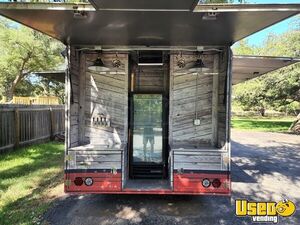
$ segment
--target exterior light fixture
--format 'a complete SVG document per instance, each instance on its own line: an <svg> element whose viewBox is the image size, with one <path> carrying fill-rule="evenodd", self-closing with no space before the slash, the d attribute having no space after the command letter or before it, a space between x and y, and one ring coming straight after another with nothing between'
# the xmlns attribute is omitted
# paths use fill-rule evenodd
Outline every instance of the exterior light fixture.
<svg viewBox="0 0 300 225"><path fill-rule="evenodd" d="M206 178L202 180L202 186L206 188L208 188L211 184L210 180Z"/></svg>
<svg viewBox="0 0 300 225"><path fill-rule="evenodd" d="M182 58L182 53L180 53L180 58L176 57L177 59L177 66L181 69L185 67L186 65L186 63L183 57Z"/></svg>
<svg viewBox="0 0 300 225"><path fill-rule="evenodd" d="M184 68L186 65L186 63L184 59L179 59L177 62L177 66L180 68Z"/></svg>
<svg viewBox="0 0 300 225"><path fill-rule="evenodd" d="M86 184L84 185L91 186L93 183L93 179L89 177L87 178L86 178L84 182Z"/></svg>
<svg viewBox="0 0 300 225"><path fill-rule="evenodd" d="M76 177L74 180L75 185L77 186L81 186L83 183L83 179L80 177Z"/></svg>
<svg viewBox="0 0 300 225"><path fill-rule="evenodd" d="M98 58L94 61L92 65L88 67L88 69L93 71L100 72L106 72L110 70L109 68L105 66L101 58L100 57L99 55Z"/></svg>
<svg viewBox="0 0 300 225"><path fill-rule="evenodd" d="M119 68L121 66L121 62L118 57L116 53L116 58L112 60L112 64L114 68Z"/></svg>
<svg viewBox="0 0 300 225"><path fill-rule="evenodd" d="M205 72L209 71L209 68L205 66L202 60L203 59L198 58L191 68L190 67L189 72L198 73Z"/></svg>
<svg viewBox="0 0 300 225"><path fill-rule="evenodd" d="M212 182L212 186L215 188L219 188L221 186L221 182L220 179L214 179Z"/></svg>

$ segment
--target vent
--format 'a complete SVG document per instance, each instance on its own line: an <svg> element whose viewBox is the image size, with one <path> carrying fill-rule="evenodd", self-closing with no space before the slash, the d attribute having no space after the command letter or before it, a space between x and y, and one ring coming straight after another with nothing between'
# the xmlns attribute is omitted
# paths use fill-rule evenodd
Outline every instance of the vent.
<svg viewBox="0 0 300 225"><path fill-rule="evenodd" d="M140 51L138 55L138 65L141 66L163 66L163 52L161 51Z"/></svg>
<svg viewBox="0 0 300 225"><path fill-rule="evenodd" d="M162 179L163 177L163 165L133 165L132 178L135 179Z"/></svg>

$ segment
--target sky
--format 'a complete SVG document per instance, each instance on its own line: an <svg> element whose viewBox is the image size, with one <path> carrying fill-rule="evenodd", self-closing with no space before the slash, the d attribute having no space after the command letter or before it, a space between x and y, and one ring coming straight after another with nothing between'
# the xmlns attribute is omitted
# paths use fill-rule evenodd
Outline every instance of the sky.
<svg viewBox="0 0 300 225"><path fill-rule="evenodd" d="M293 21L293 17L292 17L277 24L265 29L246 38L249 44L258 46L263 44L263 41L267 38L268 34L272 33L276 34L280 34L285 32L291 29L291 24ZM282 3L280 4L296 3L300 4L300 0L247 0L247 2L252 3L263 4Z"/></svg>

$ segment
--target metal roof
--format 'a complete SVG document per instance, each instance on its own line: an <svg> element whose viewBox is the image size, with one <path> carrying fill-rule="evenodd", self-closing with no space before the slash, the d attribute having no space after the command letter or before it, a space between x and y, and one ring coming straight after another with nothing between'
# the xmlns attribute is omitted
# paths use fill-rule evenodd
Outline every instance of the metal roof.
<svg viewBox="0 0 300 225"><path fill-rule="evenodd" d="M280 57L260 56L235 56L233 57L232 80L232 84L234 85L254 78L265 74L281 68L295 63L300 62L300 59L296 59L287 57Z"/></svg>
<svg viewBox="0 0 300 225"><path fill-rule="evenodd" d="M193 9L187 10L183 1L159 0L153 0L155 7L143 9L107 8L101 8L101 4L96 11L93 6L89 4L38 3L0 3L0 14L4 16L40 31L61 41L66 44L79 45L118 46L201 46L207 45L212 46L219 46L230 45L239 40L273 24L297 14L300 12L300 4L256 5L241 4L237 5L198 5ZM159 9L164 6L165 2L177 2L184 5L173 9ZM116 1L102 0L103 4L115 4L110 2L124 2L120 0ZM134 0L131 4L137 8L137 4L138 0ZM189 6L193 0L187 0ZM159 1L163 2L161 7ZM101 2L98 0L93 0L96 2Z"/></svg>

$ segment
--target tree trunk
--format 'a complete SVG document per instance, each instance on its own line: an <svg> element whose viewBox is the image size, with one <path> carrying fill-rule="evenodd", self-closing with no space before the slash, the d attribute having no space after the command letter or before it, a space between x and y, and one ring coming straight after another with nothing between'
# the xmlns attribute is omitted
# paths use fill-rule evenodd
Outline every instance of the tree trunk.
<svg viewBox="0 0 300 225"><path fill-rule="evenodd" d="M21 81L24 76L24 75L20 73L18 76L17 74L17 76L13 82L7 93L6 98L7 96L7 102L8 102L12 101L13 97L14 96L16 87L20 81Z"/></svg>
<svg viewBox="0 0 300 225"><path fill-rule="evenodd" d="M12 100L15 93L15 91L16 87L21 80L29 73L24 73L25 66L27 62L28 62L32 55L32 52L28 52L26 57L23 60L20 68L19 73L14 80L12 84L7 93L7 102L10 102Z"/></svg>
<svg viewBox="0 0 300 225"><path fill-rule="evenodd" d="M292 133L299 134L300 136L300 113L299 113L296 119L292 124L289 129L289 131L294 132Z"/></svg>
<svg viewBox="0 0 300 225"><path fill-rule="evenodd" d="M260 113L263 118L265 115L265 108L261 107L259 110Z"/></svg>

